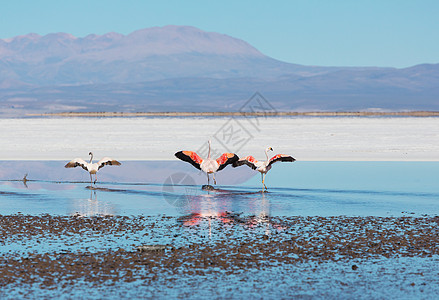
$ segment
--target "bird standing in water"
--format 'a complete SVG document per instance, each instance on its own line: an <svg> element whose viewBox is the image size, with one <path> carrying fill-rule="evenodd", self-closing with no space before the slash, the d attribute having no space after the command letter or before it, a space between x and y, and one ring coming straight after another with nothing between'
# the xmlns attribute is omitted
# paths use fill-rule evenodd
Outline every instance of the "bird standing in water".
<svg viewBox="0 0 439 300"><path fill-rule="evenodd" d="M176 157L184 161L191 163L195 167L200 170L201 170L207 174L208 185L210 185L210 181L209 174L212 174L215 185L216 183L215 175L214 173L219 171L225 168L229 164L236 162L240 158L236 154L232 153L223 153L220 157L215 160L211 158L211 140L208 141L209 146L208 157L204 159L199 156L196 152L190 151L180 151L174 154Z"/></svg>
<svg viewBox="0 0 439 300"><path fill-rule="evenodd" d="M96 163L92 163L93 157L93 153L89 152L90 157L90 162L87 162L80 158L76 158L71 161L65 165L65 168L74 168L79 166L83 168L85 170L89 172L90 176L91 184L93 184L92 175L93 173L95 176L94 184L97 180L97 171L106 165L117 165L117 166L121 165L121 163L111 158L107 157L105 157L98 162Z"/></svg>
<svg viewBox="0 0 439 300"><path fill-rule="evenodd" d="M262 191L267 190L267 188L264 182L265 181L265 177L268 171L272 168L272 164L279 161L286 162L294 162L296 159L291 156L283 154L278 154L269 159L268 151L273 151L272 147L268 147L265 151L266 157L266 161L258 161L252 156L248 156L244 157L233 163L233 167L243 166L244 164L250 167L254 170L260 171L263 187Z"/></svg>

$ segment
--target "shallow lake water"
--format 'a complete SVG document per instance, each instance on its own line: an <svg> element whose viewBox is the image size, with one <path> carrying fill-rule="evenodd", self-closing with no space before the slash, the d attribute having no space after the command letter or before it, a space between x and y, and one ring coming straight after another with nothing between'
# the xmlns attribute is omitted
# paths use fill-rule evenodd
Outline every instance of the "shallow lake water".
<svg viewBox="0 0 439 300"><path fill-rule="evenodd" d="M0 215L17 221L9 223L20 228L7 236L0 245L3 264L18 264L11 272L28 272L36 266L60 263L59 279L51 283L44 283L53 276L43 271L32 272L37 279L3 286L0 295L3 299L32 298L182 298L221 298L240 299L249 297L262 298L434 298L439 292L437 265L439 261L437 255L409 256L401 252L389 257L368 255L367 250L357 258L343 257L335 261L326 259L315 261L319 256L307 256L302 262L286 261L280 263L273 260L277 254L266 249L283 243L290 244L302 239L314 243L310 249L318 249L328 235L333 239L346 235L337 252L364 232L354 223L366 221L367 226L384 224L384 231L391 234L398 218L417 221L408 227L395 227L395 237L405 229L411 239L422 232L415 223L439 215L439 162L322 162L300 161L276 164L266 177L267 192L261 193L261 176L246 166L234 169L229 166L216 175L217 183L214 190L201 189L207 180L206 176L183 161L126 161L119 167L105 167L99 171L97 184L90 188L89 174L81 169L64 169L65 161L2 161L0 168ZM161 264L155 269L141 268L149 256L136 253L139 245L164 245L175 248L186 247L188 255L198 255L190 247L216 247L227 243L231 249L248 249L247 255L257 255L258 251L268 251L269 256L261 256L256 260L262 267L238 264L248 258L238 258L229 251L224 258L232 267L215 266L170 268L168 263ZM107 256L97 269L126 256L137 256L130 264L115 267L109 274L94 273L101 283L89 282L91 266L81 264L85 258ZM110 216L121 226L102 230L94 229L94 216ZM52 216L62 216L53 224L81 224L71 230L42 228ZM278 247L279 258L296 258L296 254ZM24 259L34 262L30 269L20 269ZM174 250L167 250L161 256L173 260ZM209 253L194 261L215 257L218 253ZM78 270L86 274L78 279L72 279ZM126 272L131 272L132 282L125 282ZM433 224L428 229L436 235L437 225ZM427 251L436 249L438 244L421 249ZM260 243L265 240L274 243L267 247ZM35 224L34 228L26 227L26 221ZM64 265L62 259L73 258ZM21 180L26 173L28 181ZM33 222L29 216L37 216Z"/></svg>
<svg viewBox="0 0 439 300"><path fill-rule="evenodd" d="M178 216L194 214L214 216L227 212L249 215L292 216L334 216L338 215L365 216L435 215L439 214L439 187L437 180L439 173L439 162L300 162L276 164L266 177L267 192L262 193L261 175L245 166L236 169L229 167L217 174L217 184L214 190L203 190L201 186L207 183L206 176L185 162L157 161L130 161L119 167L106 167L98 172L98 182L90 189L89 175L81 169L63 169L65 162L53 161L24 162L16 167L13 161L3 161L0 168L0 214L39 214L68 215L76 214L87 215L157 215ZM28 174L26 182L20 181L24 174ZM6 170L14 168L12 175Z"/></svg>

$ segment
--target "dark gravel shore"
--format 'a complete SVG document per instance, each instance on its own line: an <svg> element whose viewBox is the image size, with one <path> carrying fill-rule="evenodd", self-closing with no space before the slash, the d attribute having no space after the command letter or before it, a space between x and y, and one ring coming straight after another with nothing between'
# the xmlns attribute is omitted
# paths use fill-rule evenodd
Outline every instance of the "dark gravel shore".
<svg viewBox="0 0 439 300"><path fill-rule="evenodd" d="M24 286L36 286L43 290L66 288L84 282L89 286L97 286L136 282L151 285L193 276L240 276L244 270L263 272L275 268L287 268L299 266L312 269L329 263L348 266L350 272L361 271L362 263L378 260L409 258L424 258L437 261L439 250L439 216L411 217L267 217L241 216L227 213L220 217L206 218L194 215L177 218L171 217L119 217L101 216L91 217L42 215L38 216L16 215L0 216L0 287L19 290ZM435 274L439 275L439 270L429 270Z"/></svg>

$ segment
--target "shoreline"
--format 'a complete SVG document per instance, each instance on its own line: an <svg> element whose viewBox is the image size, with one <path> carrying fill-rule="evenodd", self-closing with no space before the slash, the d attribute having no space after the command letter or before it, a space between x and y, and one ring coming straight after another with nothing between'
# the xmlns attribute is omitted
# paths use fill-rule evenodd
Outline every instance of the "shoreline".
<svg viewBox="0 0 439 300"><path fill-rule="evenodd" d="M210 116L214 117L233 116L243 116L268 117L291 116L315 116L319 117L334 116L344 116L353 117L372 116L421 117L439 117L439 111L414 111L392 112L366 112L362 111L352 112L347 111L345 112L283 112L270 111L266 112L133 112L70 112L52 113L32 114L28 114L25 116L30 116L49 117L53 116L62 117L141 117L189 117Z"/></svg>
<svg viewBox="0 0 439 300"><path fill-rule="evenodd" d="M435 265L439 252L436 226L439 221L439 216L411 217L348 217L344 216L322 217L267 217L259 224L252 215L247 217L229 213L221 218L202 217L197 225L187 222L190 216L174 217L138 215L129 217L111 216L52 216L0 215L0 224L5 225L1 235L6 244L0 255L0 265L3 271L0 277L1 296L29 295L33 298L54 298L62 296L85 298L92 292L109 297L118 291L124 295L135 286L137 297L148 298L189 293L196 296L215 293L219 295L242 295L242 285L249 282L244 291L257 286L259 294L264 298L275 296L279 298L301 298L299 288L305 286L310 292L311 298L325 298L328 285L331 295L346 295L346 289L358 294L368 293L367 298L380 298L383 290L392 289L392 293L406 293L408 288L413 298L429 298L437 294L438 286ZM223 218L228 219L228 224L224 225ZM18 251L14 249L15 244L20 246ZM253 280L248 281L249 271ZM360 283L352 279L360 277ZM202 238L193 239L196 234ZM234 234L243 232L243 236ZM319 284L327 289L319 288Z"/></svg>

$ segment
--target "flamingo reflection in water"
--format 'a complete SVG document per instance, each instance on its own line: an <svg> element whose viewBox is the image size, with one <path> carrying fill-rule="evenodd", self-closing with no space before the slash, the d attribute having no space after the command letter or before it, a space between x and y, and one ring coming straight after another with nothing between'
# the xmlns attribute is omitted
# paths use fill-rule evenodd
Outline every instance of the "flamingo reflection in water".
<svg viewBox="0 0 439 300"><path fill-rule="evenodd" d="M212 237L212 222L218 224L222 227L227 227L240 226L251 230L264 229L264 235L270 235L272 229L280 231L285 228L277 222L272 220L270 216L270 203L265 194L258 193L258 197L247 199L240 203L245 203L251 207L239 208L240 211L244 211L244 213L234 213L231 211L236 210L236 200L231 192L230 197L226 195L216 196L210 194L203 197L198 197L197 201L191 201L194 205L188 209L189 214L181 217L177 220L183 225L188 227L203 228L203 224L207 221L209 230L209 237Z"/></svg>
<svg viewBox="0 0 439 300"><path fill-rule="evenodd" d="M97 194L96 190L90 190L90 195L89 199L78 199L74 200L72 210L72 215L78 217L101 216L111 216L115 214L115 209L111 205L106 202L98 201Z"/></svg>

